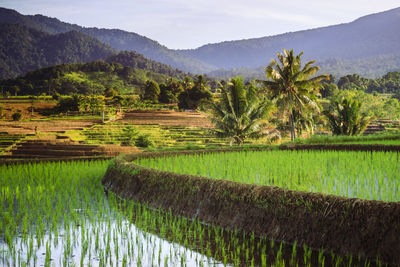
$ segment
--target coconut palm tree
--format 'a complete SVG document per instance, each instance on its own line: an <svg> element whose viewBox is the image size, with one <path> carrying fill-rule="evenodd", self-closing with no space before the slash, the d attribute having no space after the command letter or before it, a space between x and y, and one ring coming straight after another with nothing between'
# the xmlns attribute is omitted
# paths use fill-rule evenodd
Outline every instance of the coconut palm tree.
<svg viewBox="0 0 400 267"><path fill-rule="evenodd" d="M324 114L328 119L329 125L334 135L358 135L362 133L366 128L373 118L367 116L363 116L360 111L362 105L359 101L344 97L333 102L334 110L332 111L325 111Z"/></svg>
<svg viewBox="0 0 400 267"><path fill-rule="evenodd" d="M241 77L231 79L231 81L220 86L221 94L221 99L217 102L211 102L210 117L212 122L215 123L215 134L219 137L227 137L231 138L230 145L234 142L240 146L247 138L257 138L267 135L265 128L267 124L267 119L272 109L272 102L265 98L260 100L257 96L254 86L250 85L246 87Z"/></svg>
<svg viewBox="0 0 400 267"><path fill-rule="evenodd" d="M302 52L295 56L293 50L289 51L283 48L284 54L278 53L277 55L279 62L274 58L266 68L266 75L269 80L265 81L261 81L265 86L267 90L271 95L272 99L275 100L284 117L288 117L291 137L292 142L296 138L295 125L295 113L302 114L307 110L311 109L315 112L319 112L319 107L316 100L319 93L318 89L322 80L329 79L327 75L312 77L319 70L319 66L312 66L316 61L309 61L302 67L301 60Z"/></svg>

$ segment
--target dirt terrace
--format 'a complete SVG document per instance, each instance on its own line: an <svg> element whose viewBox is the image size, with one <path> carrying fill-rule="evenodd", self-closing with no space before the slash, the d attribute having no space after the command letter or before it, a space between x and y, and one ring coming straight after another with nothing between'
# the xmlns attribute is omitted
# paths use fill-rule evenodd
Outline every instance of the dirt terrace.
<svg viewBox="0 0 400 267"><path fill-rule="evenodd" d="M94 120L57 120L41 121L21 121L17 122L13 121L0 121L0 131L5 132L9 134L35 134L35 127L37 127L37 131L41 133L63 133L69 130L81 130L84 128L90 127L100 121Z"/></svg>
<svg viewBox="0 0 400 267"><path fill-rule="evenodd" d="M188 112L166 111L147 111L149 110L142 111L134 111L126 112L123 117L121 121L126 122L132 124L156 124L168 126L187 126L203 128L211 128L212 124L208 118L206 114L197 112Z"/></svg>
<svg viewBox="0 0 400 267"><path fill-rule="evenodd" d="M32 105L31 103L27 101L20 100L17 102L18 101L0 102L0 103L3 107L3 111L4 119L7 120L12 120L12 114L16 112L21 112L22 116L22 119L39 119L47 117L42 115L39 113L44 110L49 110L55 107L57 103L53 102L42 102L34 103L34 111L32 115Z"/></svg>

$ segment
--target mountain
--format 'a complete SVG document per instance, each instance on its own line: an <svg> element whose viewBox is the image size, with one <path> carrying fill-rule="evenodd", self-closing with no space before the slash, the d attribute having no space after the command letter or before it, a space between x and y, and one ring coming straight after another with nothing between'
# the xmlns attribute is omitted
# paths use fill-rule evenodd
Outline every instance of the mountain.
<svg viewBox="0 0 400 267"><path fill-rule="evenodd" d="M23 15L14 10L4 8L0 8L0 22L9 23L14 23L19 24L52 34L63 33L74 30L92 36L118 50L135 51L151 59L170 65L175 68L194 73L201 73L211 71L216 69L215 67L198 60L185 55L161 45L157 42L148 38L135 33L116 29L108 29L88 28L73 24L62 22L56 18L52 18L40 15Z"/></svg>
<svg viewBox="0 0 400 267"><path fill-rule="evenodd" d="M64 33L74 30L94 37L118 50L134 51L152 59L192 73L206 73L213 76L224 77L241 74L248 78L254 77L265 78L264 68L283 48L294 49L296 53L304 51L304 61L314 59L321 68L320 73L331 73L338 77L354 73L372 78L380 76L388 72L400 70L400 32L396 29L400 28L400 8L390 10L362 17L352 22L331 26L259 38L225 42L205 45L196 49L182 50L171 50L155 41L135 33L114 29L85 28L78 25L61 22L57 19L39 15L23 15L13 10L0 8L0 22L16 23L52 34Z"/></svg>
<svg viewBox="0 0 400 267"><path fill-rule="evenodd" d="M268 65L272 58L276 58L276 54L282 51L282 48L293 49L297 52L304 51L305 60L314 59L325 66L323 70L339 72L356 71L372 76L374 69L381 67L377 76L386 72L400 69L400 17L400 7L391 10L362 17L352 22L338 25L282 34L274 36L204 45L196 49L188 50L179 50L179 52L191 57L198 59L222 69L230 69L243 67L248 68L255 68ZM395 57L396 61L388 64L384 61ZM370 70L363 70L366 64L371 64ZM359 66L354 69L354 64Z"/></svg>
<svg viewBox="0 0 400 267"><path fill-rule="evenodd" d="M64 63L83 62L87 62L107 57L115 53L115 50L92 37L76 31L72 31L59 34L49 34L18 24L10 24L0 23L0 79L11 78L39 68Z"/></svg>

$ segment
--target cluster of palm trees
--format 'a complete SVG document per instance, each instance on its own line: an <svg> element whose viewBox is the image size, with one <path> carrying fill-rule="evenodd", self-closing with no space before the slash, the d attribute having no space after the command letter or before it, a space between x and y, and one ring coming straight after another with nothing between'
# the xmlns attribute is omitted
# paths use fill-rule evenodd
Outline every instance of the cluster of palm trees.
<svg viewBox="0 0 400 267"><path fill-rule="evenodd" d="M246 138L255 138L267 135L266 126L273 107L277 107L281 118L287 122L292 142L296 137L296 132L301 134L301 129L308 128L313 129L315 115L320 113L321 108L318 102L319 90L322 81L330 79L328 75L315 76L316 72L321 68L314 66L315 60L309 61L302 65L301 60L302 52L296 56L292 50L283 49L283 53L277 53L278 60L272 60L265 70L268 80L259 80L255 82L264 86L257 88L251 83L245 85L240 77L234 78L228 83L220 84L221 96L218 102L211 102L211 118L216 127L215 132L218 136L231 138L231 143L242 144ZM351 99L347 99L342 103L336 103L336 110L329 112L323 112L326 116L334 134L343 134L352 135L361 133L371 119L360 115L359 108L361 104Z"/></svg>

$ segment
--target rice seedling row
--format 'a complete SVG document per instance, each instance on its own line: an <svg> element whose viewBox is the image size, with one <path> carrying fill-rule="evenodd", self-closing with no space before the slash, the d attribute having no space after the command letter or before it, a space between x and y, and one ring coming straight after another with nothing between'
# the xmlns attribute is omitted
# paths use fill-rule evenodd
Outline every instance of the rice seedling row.
<svg viewBox="0 0 400 267"><path fill-rule="evenodd" d="M399 154L395 152L354 152L332 151L285 151L273 150L271 151L250 151L171 156L152 159L148 158L139 159L138 163L147 167L184 174L198 175L218 179L229 180L244 183L282 187L293 190L309 192L317 192L353 198L400 202L400 182L399 177L400 171Z"/></svg>
<svg viewBox="0 0 400 267"><path fill-rule="evenodd" d="M234 230L229 231L209 225L203 225L200 221L174 216L168 212L154 210L133 201L121 200L112 193L106 196L101 185L101 180L108 165L107 161L81 161L0 166L0 265L29 266L33 265L56 266L197 266L235 265L262 266L289 264L298 264L310 266L316 263L322 265L330 263L335 264L363 260L350 257L340 257L332 253L316 252L304 245L278 243L264 238L257 238L251 233L247 234Z"/></svg>

